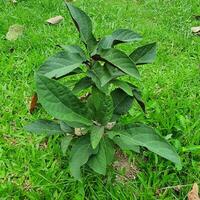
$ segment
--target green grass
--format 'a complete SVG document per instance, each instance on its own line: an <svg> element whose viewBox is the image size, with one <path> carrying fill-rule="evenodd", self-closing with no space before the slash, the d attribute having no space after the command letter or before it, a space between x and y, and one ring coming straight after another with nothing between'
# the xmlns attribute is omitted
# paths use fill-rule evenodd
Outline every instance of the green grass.
<svg viewBox="0 0 200 200"><path fill-rule="evenodd" d="M158 45L158 55L154 64L139 67L143 78L140 85L147 108L146 116L135 106L131 111L131 116L124 120L142 122L157 128L158 132L164 136L172 134L170 141L175 146L181 157L183 165L182 170L178 171L172 163L147 152L132 155L140 171L136 179L129 182L125 185L114 181L114 172L110 168L107 177L99 176L85 169L82 183L77 182L69 175L68 158L62 155L59 145L59 138L49 138L46 146L46 137L30 135L23 130L24 125L35 119L48 117L41 108L31 116L28 111L28 103L34 90L34 72L46 58L59 50L58 44L71 44L79 42L78 36L62 1L40 0L41 1L19 0L15 6L5 0L1 0L0 5L0 125L0 199L73 199L77 200L86 199L111 199L115 200L138 199L144 200L159 199L169 200L174 199L187 199L187 193L190 189L192 183L196 182L200 183L200 150L183 151L183 147L188 147L200 144L200 95L199 91L200 83L200 38L191 34L190 27L199 25L199 21L195 21L192 16L198 14L200 3L195 0L167 0L163 1L155 0L142 1L130 0L101 0L97 1L91 0L80 0L75 3L88 13L92 18L96 37L108 34L118 28L129 28L143 35L144 41L125 46L121 44L120 48L128 52L134 47L150 42L156 41ZM15 42L4 41L8 27L13 24L22 24L25 28L23 36ZM61 15L65 17L64 21L56 26L50 26L43 23L49 18L56 15ZM178 192L172 189L161 192L157 197L156 190L160 188L175 185L187 185Z"/></svg>

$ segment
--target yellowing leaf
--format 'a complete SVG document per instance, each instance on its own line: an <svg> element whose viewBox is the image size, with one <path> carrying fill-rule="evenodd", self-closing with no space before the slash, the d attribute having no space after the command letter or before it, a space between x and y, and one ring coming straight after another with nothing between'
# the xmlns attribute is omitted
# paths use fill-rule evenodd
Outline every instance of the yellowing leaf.
<svg viewBox="0 0 200 200"><path fill-rule="evenodd" d="M200 198L198 194L198 189L199 191L197 183L194 183L192 189L188 194L188 200L200 200Z"/></svg>
<svg viewBox="0 0 200 200"><path fill-rule="evenodd" d="M61 16L56 16L47 20L48 23L54 25L60 23L64 18Z"/></svg>
<svg viewBox="0 0 200 200"><path fill-rule="evenodd" d="M10 26L8 31L6 35L6 39L10 41L14 41L18 39L23 33L23 31L24 27L21 25L16 24L11 26Z"/></svg>

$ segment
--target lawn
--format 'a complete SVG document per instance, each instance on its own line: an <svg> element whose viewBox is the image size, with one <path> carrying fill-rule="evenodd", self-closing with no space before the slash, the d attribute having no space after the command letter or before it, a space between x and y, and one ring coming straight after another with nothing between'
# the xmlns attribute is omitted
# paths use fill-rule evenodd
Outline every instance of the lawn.
<svg viewBox="0 0 200 200"><path fill-rule="evenodd" d="M29 102L34 91L34 72L46 58L59 50L58 45L79 43L78 35L63 2L58 0L40 0L36 1L26 0L18 0L17 4L13 4L6 0L1 0L0 5L0 137L0 200L21 199L72 199L76 200L87 199L105 200L103 199L123 200L142 199L147 200L160 199L169 200L176 199L180 200L187 199L187 194L194 182L200 183L200 94L199 90L200 84L200 37L193 35L190 30L192 26L197 26L200 22L194 19L193 15L199 14L200 3L196 0L165 0L161 1L157 0L109 0L78 0L74 3L89 14L92 19L96 37L100 37L105 34L109 34L117 28L128 28L143 35L144 39L140 42L136 42L129 45L120 45L121 49L129 53L133 47L152 42L157 42L157 58L153 64L138 67L142 76L142 81L138 84L142 90L147 109L147 115L143 114L137 105L133 107L128 118L123 119L132 122L142 122L156 128L158 133L169 138L170 143L174 145L180 155L183 165L182 169L175 167L173 163L146 151L130 155L139 170L136 179L129 181L125 184L115 181L115 173L112 169L108 169L108 175L104 177L91 172L89 169L85 169L82 182L75 181L69 174L68 163L68 157L62 155L58 137L51 137L47 140L46 136L35 136L24 131L22 127L29 122L39 118L48 118L49 116L40 107L32 116L29 112ZM4 40L8 27L14 24L21 24L25 27L23 36L14 42ZM54 26L45 24L46 19L61 14L65 20L59 24ZM181 189L169 188L177 185L182 185ZM165 190L157 190L164 187L170 187Z"/></svg>

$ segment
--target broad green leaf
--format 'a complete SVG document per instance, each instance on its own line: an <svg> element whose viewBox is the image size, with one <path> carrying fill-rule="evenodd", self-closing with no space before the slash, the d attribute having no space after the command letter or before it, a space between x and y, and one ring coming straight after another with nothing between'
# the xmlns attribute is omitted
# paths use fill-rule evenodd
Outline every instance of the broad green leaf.
<svg viewBox="0 0 200 200"><path fill-rule="evenodd" d="M104 147L106 154L106 159L107 165L110 165L112 162L115 154L115 150L112 142L109 138L104 138L104 140L102 140L103 145L104 143Z"/></svg>
<svg viewBox="0 0 200 200"><path fill-rule="evenodd" d="M134 41L138 41L142 39L142 37L138 34L128 29L119 29L115 31L112 34L105 37L99 42L99 46L100 46L105 49L111 48L112 47L117 44L122 43L130 42Z"/></svg>
<svg viewBox="0 0 200 200"><path fill-rule="evenodd" d="M134 98L126 94L127 93L123 91L123 90L118 88L113 91L112 91L111 95L113 100L114 108L114 112L116 115L120 115L127 114L132 105L133 101Z"/></svg>
<svg viewBox="0 0 200 200"><path fill-rule="evenodd" d="M60 121L60 127L63 132L68 133L73 133L74 131L74 129L68 125L68 124L63 121Z"/></svg>
<svg viewBox="0 0 200 200"><path fill-rule="evenodd" d="M64 134L64 133L61 129L59 124L53 121L47 120L38 120L34 122L25 126L24 129L30 132L38 134L42 134L42 133L50 135L59 134Z"/></svg>
<svg viewBox="0 0 200 200"><path fill-rule="evenodd" d="M66 87L54 80L48 78L42 75L37 74L36 77L36 88L39 100L43 107L49 114L58 119L66 122L75 123L79 123L88 126L90 126L92 123L87 117L88 110L84 103L83 103Z"/></svg>
<svg viewBox="0 0 200 200"><path fill-rule="evenodd" d="M136 67L135 63L123 52L117 49L111 48L113 49L105 49L107 50L101 49L98 52L98 53L102 59L108 62L116 67L125 73L129 75L138 79L140 79L140 75L139 72Z"/></svg>
<svg viewBox="0 0 200 200"><path fill-rule="evenodd" d="M90 142L90 138L87 136L83 136L79 138L78 138L74 144L73 144L71 152L71 157L69 163L69 168L72 176L76 177L75 178L80 180L81 178L81 172L80 167L87 163L87 162L89 158L92 153L92 148Z"/></svg>
<svg viewBox="0 0 200 200"><path fill-rule="evenodd" d="M130 87L129 83L126 82L121 80L113 80L112 82L116 87L120 88L130 96L133 96L132 88Z"/></svg>
<svg viewBox="0 0 200 200"><path fill-rule="evenodd" d="M131 150L137 153L141 152L140 151L140 149L138 145L134 145L136 144L134 143L130 140L128 139L130 138L124 137L122 136L124 135L120 135L120 137L117 137L117 136L113 138L112 137L113 142L119 146L122 150Z"/></svg>
<svg viewBox="0 0 200 200"><path fill-rule="evenodd" d="M131 53L129 57L138 65L141 64L145 64L152 63L154 60L156 56L156 43L150 43L152 44L148 44L144 46L142 46L138 48Z"/></svg>
<svg viewBox="0 0 200 200"><path fill-rule="evenodd" d="M74 94L75 93L78 93L85 89L90 88L88 87L92 86L92 83L91 78L85 77L84 77L78 81L75 85L73 89Z"/></svg>
<svg viewBox="0 0 200 200"><path fill-rule="evenodd" d="M93 65L92 70L92 71L98 79L98 83L96 80L97 84L95 85L98 85L98 89L100 87L102 87L108 82L106 81L111 79L109 78L111 78L109 73L104 66L105 65L102 65L98 62L97 62Z"/></svg>
<svg viewBox="0 0 200 200"><path fill-rule="evenodd" d="M87 59L85 54L83 50L84 49L82 49L77 45L61 45L61 46L64 50L65 51L69 53L76 53L80 54L84 61L88 60Z"/></svg>
<svg viewBox="0 0 200 200"><path fill-rule="evenodd" d="M145 105L144 101L143 100L141 95L141 91L139 91L138 87L137 87L131 83L128 83L131 88L132 88L132 92L135 99L141 108L142 108L143 112L146 112Z"/></svg>
<svg viewBox="0 0 200 200"><path fill-rule="evenodd" d="M92 156L89 160L87 164L88 164L88 166L96 172L100 174L105 175L106 173L107 162L106 161L106 155L105 146L101 143L100 142L98 153Z"/></svg>
<svg viewBox="0 0 200 200"><path fill-rule="evenodd" d="M94 150L96 147L97 147L104 133L104 127L102 126L95 126L95 125L91 127L91 132L90 136L91 144Z"/></svg>
<svg viewBox="0 0 200 200"><path fill-rule="evenodd" d="M91 157L88 162L89 167L95 171L96 172L100 174L106 175L106 171L107 165L110 165L113 159L115 152L113 145L109 139L107 138L103 138L105 139L102 139L99 145L99 148L98 153L92 156Z"/></svg>
<svg viewBox="0 0 200 200"><path fill-rule="evenodd" d="M111 120L113 112L113 104L112 97L103 93L97 89L95 88L93 88L91 96L88 99L88 106L91 112L93 120L94 120L103 125L105 125Z"/></svg>
<svg viewBox="0 0 200 200"><path fill-rule="evenodd" d="M96 40L93 35L92 30L92 24L90 19L85 12L84 12L78 8L74 6L70 3L68 3L66 2L67 7L74 22L80 34L81 39L85 44L89 50L90 51L92 51L97 43Z"/></svg>
<svg viewBox="0 0 200 200"><path fill-rule="evenodd" d="M106 63L104 65L100 65L96 64L93 68L93 71L98 78L100 86L98 87L103 87L111 80L116 78L117 77L124 75L124 73L120 70L119 69L114 67L113 65Z"/></svg>
<svg viewBox="0 0 200 200"><path fill-rule="evenodd" d="M61 141L61 148L63 155L65 155L68 148L70 144L72 139L73 139L73 136L72 135L68 135L64 137L63 137Z"/></svg>
<svg viewBox="0 0 200 200"><path fill-rule="evenodd" d="M99 90L106 94L108 94L109 90L108 85L103 84L105 85L103 87L101 84L101 80L100 80L103 74L102 70L103 68L103 67L99 62L95 62L95 63L92 68L93 69L88 70L88 71L87 75L91 78L94 83Z"/></svg>
<svg viewBox="0 0 200 200"><path fill-rule="evenodd" d="M64 76L77 68L82 64L84 60L80 55L79 53L71 53L63 51L62 51L51 57L46 60L41 66L38 71L38 73L43 75L49 78L58 78Z"/></svg>
<svg viewBox="0 0 200 200"><path fill-rule="evenodd" d="M180 159L177 153L173 147L163 138L154 131L153 129L146 126L138 125L128 125L121 127L117 127L112 130L108 134L110 138L118 137L122 139L124 141L128 141L133 143L133 145L136 145L145 147L151 151L173 162L177 164L180 164Z"/></svg>

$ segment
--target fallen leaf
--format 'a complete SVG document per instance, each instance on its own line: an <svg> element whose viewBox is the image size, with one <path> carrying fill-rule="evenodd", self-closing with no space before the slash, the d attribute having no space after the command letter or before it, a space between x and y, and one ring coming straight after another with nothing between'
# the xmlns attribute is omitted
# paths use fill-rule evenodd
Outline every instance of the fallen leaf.
<svg viewBox="0 0 200 200"><path fill-rule="evenodd" d="M64 18L61 16L56 16L47 20L48 23L54 25L60 23Z"/></svg>
<svg viewBox="0 0 200 200"><path fill-rule="evenodd" d="M192 189L188 194L188 200L200 200L200 198L198 194L198 187L197 183L194 183Z"/></svg>
<svg viewBox="0 0 200 200"><path fill-rule="evenodd" d="M196 27L192 27L191 29L192 33L199 35L200 35L200 26Z"/></svg>
<svg viewBox="0 0 200 200"><path fill-rule="evenodd" d="M36 109L37 103L38 97L37 99L37 94L35 93L32 97L29 110L31 114L32 114L35 109Z"/></svg>
<svg viewBox="0 0 200 200"><path fill-rule="evenodd" d="M15 4L17 3L17 0L11 0L12 3Z"/></svg>
<svg viewBox="0 0 200 200"><path fill-rule="evenodd" d="M16 24L11 26L10 26L8 31L6 35L6 39L10 41L14 41L18 39L23 33L23 31L24 27L21 25Z"/></svg>

